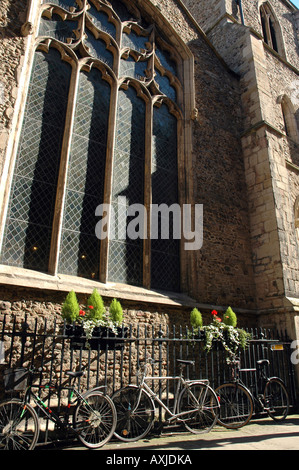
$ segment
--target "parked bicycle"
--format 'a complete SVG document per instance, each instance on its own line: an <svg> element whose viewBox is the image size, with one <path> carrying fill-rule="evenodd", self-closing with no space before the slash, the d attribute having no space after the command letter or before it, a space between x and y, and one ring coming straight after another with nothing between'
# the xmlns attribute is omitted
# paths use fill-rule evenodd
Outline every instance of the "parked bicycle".
<svg viewBox="0 0 299 470"><path fill-rule="evenodd" d="M188 380L183 377L183 367L194 365L194 361L182 360L177 360L180 367L180 374L174 377L170 376L165 377L161 376L148 376L149 366L158 361L149 358L146 362L142 372L141 370L139 386L131 384L119 390L113 394L112 399L115 405L117 412L117 422L115 434L120 440L128 442L135 441L144 437L148 434L152 427L155 419L155 402L166 411L167 416L166 422L171 423L175 421L183 423L187 429L193 433L209 432L217 421L219 409L219 405L217 397L214 391L209 385L208 380ZM167 379L167 381L174 380L178 382L175 391L173 409L170 409L167 405L154 391L147 382L156 380L159 381Z"/></svg>
<svg viewBox="0 0 299 470"><path fill-rule="evenodd" d="M37 371L33 369L19 369L18 372L21 376L21 380L25 385L23 398L9 398L0 403L0 450L33 450L38 442L40 427L38 414L36 409L40 410L41 417L51 421L60 429L78 438L87 447L93 449L101 447L108 442L114 433L116 425L116 411L112 400L100 390L94 391L88 391L82 394L74 385L75 380L83 375L84 371L69 371L65 373L70 379L70 386L59 386L55 384L37 385L33 384L34 378ZM46 405L45 399L41 399L38 393L33 391L34 388L51 392L57 390L68 390L67 405L62 407L59 414ZM8 382L14 377L8 375L6 390L12 388ZM16 386L17 391L24 387Z"/></svg>
<svg viewBox="0 0 299 470"><path fill-rule="evenodd" d="M234 429L239 428L247 424L250 420L254 411L266 411L271 418L276 421L281 421L285 419L289 410L289 396L284 382L279 377L268 377L266 370L270 363L267 359L258 360L256 363L256 368L244 369L240 369L240 359L237 358L231 362L232 372L231 381L220 385L215 391L218 397L220 405L220 413L218 422L225 427ZM247 372L255 374L255 381L249 389L240 378L240 373Z"/></svg>

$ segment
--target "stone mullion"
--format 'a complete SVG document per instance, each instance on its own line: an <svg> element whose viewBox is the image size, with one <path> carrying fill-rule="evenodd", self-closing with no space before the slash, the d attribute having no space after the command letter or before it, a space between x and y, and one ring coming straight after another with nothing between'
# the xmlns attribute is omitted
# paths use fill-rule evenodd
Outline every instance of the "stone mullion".
<svg viewBox="0 0 299 470"><path fill-rule="evenodd" d="M107 236L101 240L100 256L99 277L101 282L106 283L108 280L109 250L109 246L111 230L112 191L113 177L113 165L114 159L115 139L116 127L117 111L118 93L121 82L118 78L111 86L111 92L108 125L107 145L104 187L103 204L110 208L109 214L103 214L103 216L107 217ZM121 53L122 24L117 30L117 42L120 46L117 52L117 57L114 61L114 71L117 79L119 76Z"/></svg>
<svg viewBox="0 0 299 470"><path fill-rule="evenodd" d="M152 145L153 123L153 101L148 101L146 108L145 131L145 149L144 194L145 220L145 236L143 246L143 286L150 289L151 279L151 213L152 191L151 181L152 167Z"/></svg>
<svg viewBox="0 0 299 470"><path fill-rule="evenodd" d="M52 229L52 233L49 263L49 272L54 275L57 275L61 239L63 215L63 210L65 199L67 177L70 151L72 136L77 97L78 84L80 72L80 65L75 66L75 61L72 64L73 69L71 79L69 92L64 134L61 153L61 157L59 173L57 187L55 208Z"/></svg>
<svg viewBox="0 0 299 470"><path fill-rule="evenodd" d="M266 13L265 17L266 21L265 22L266 30L268 45L273 49L272 37L270 27L270 14Z"/></svg>
<svg viewBox="0 0 299 470"><path fill-rule="evenodd" d="M115 142L116 120L117 114L118 88L118 83L114 83L111 90L110 107L109 113L107 142L106 161L105 174L103 203L110 208L109 214L107 214L107 236L101 240L100 259L100 265L99 270L101 282L106 283L108 279L108 267L109 247L111 228L112 191L113 175L113 166ZM102 215L106 217L106 213Z"/></svg>

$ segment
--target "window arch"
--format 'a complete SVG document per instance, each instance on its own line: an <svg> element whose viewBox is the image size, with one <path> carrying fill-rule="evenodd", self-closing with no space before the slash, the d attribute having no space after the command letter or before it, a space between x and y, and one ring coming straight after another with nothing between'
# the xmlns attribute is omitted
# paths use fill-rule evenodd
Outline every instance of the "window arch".
<svg viewBox="0 0 299 470"><path fill-rule="evenodd" d="M284 51L282 35L279 23L273 10L269 2L264 2L260 7L260 15L263 35L265 43L275 51L283 56L285 55Z"/></svg>
<svg viewBox="0 0 299 470"><path fill-rule="evenodd" d="M138 203L148 208L151 203L159 203L163 195L163 202L168 204L181 202L178 187L183 187L184 176L178 171L180 156L179 149L184 148L181 130L185 109L183 61L176 48L168 42L147 13L144 18L133 2L114 0L55 0L50 4L42 0L36 51L33 63L21 135L12 182L5 229L2 242L1 263L53 273L62 273L89 278L178 291L180 284L180 247L176 240L132 240L127 237L99 240L95 235L96 218L94 209L102 203L108 203L119 208L119 200L128 204ZM148 211L147 221L150 234L150 215Z"/></svg>
<svg viewBox="0 0 299 470"><path fill-rule="evenodd" d="M277 101L281 106L282 115L283 119L283 124L284 130L286 135L299 144L299 136L297 123L295 115L295 111L291 101L287 95L280 95Z"/></svg>

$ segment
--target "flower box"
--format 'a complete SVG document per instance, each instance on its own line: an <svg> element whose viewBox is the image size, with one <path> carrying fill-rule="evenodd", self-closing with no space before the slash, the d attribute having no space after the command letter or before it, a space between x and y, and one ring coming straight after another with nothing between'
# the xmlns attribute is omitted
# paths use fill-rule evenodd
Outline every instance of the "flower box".
<svg viewBox="0 0 299 470"><path fill-rule="evenodd" d="M67 324L65 328L65 335L69 337L71 341L71 348L77 350L83 348L83 349L104 350L121 350L124 346L124 342L127 337L128 333L128 328L116 327L116 333L108 327L99 326L94 328L91 339L87 339L83 326L74 324L72 325Z"/></svg>
<svg viewBox="0 0 299 470"><path fill-rule="evenodd" d="M106 327L100 327L101 329L101 340L100 338L101 349L104 350L108 349L109 350L119 350L123 349L125 340L127 338L128 334L128 328L126 327L117 327L115 332L112 330Z"/></svg>

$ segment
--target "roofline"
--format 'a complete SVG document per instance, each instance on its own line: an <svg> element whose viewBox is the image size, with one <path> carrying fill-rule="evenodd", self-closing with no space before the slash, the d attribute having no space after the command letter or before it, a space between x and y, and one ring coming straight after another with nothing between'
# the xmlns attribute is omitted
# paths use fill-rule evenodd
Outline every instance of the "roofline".
<svg viewBox="0 0 299 470"><path fill-rule="evenodd" d="M283 3L290 7L296 9L294 10L298 10L298 7L294 4L293 4L291 0L281 0Z"/></svg>

